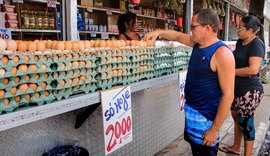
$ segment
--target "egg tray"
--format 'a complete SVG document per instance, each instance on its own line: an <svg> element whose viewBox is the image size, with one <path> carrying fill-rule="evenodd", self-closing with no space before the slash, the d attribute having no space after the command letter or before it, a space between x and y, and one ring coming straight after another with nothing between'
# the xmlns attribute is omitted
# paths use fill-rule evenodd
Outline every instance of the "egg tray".
<svg viewBox="0 0 270 156"><path fill-rule="evenodd" d="M97 70L98 74L102 74L102 75L106 73L109 75L110 72L114 70L125 70L129 71L134 68L138 68L140 66L133 66L135 67L127 66L129 67L125 66L118 66L120 65L116 66L118 65L110 67L106 69L104 68L106 67L101 68L103 67L99 67Z"/></svg>
<svg viewBox="0 0 270 156"><path fill-rule="evenodd" d="M10 88L11 87L21 85L19 84L34 82L40 84L43 82L47 82L45 83L50 84L52 82L53 78L51 73L46 73L48 74L48 78L46 80L43 76L46 74L44 73L40 73L39 75L39 79L37 80L33 77L37 74L30 74L29 77L30 77L29 81L26 81L24 80L27 75L19 76L20 77L20 81L17 83L14 82L14 79L17 77L1 78L0 81L0 89ZM9 83L5 85L3 83L5 79L9 79Z"/></svg>
<svg viewBox="0 0 270 156"><path fill-rule="evenodd" d="M189 60L185 57L176 57L178 58L173 58L172 61L172 63L179 61L183 61L187 62Z"/></svg>
<svg viewBox="0 0 270 156"><path fill-rule="evenodd" d="M81 70L80 69L80 74L77 73L75 69L74 71L72 70L67 71L55 72L53 74L53 80L57 80L58 81L63 79L72 78L79 78L81 76L90 76L95 77L97 74L96 70L92 70L92 72L89 72L91 71L86 69L86 73L85 73ZM71 76L70 72L73 71L73 73ZM54 75L57 73L58 73L58 76ZM81 68L84 69L86 68ZM62 74L65 73L67 74Z"/></svg>
<svg viewBox="0 0 270 156"><path fill-rule="evenodd" d="M53 61L53 62L58 63L68 62L75 61L83 61L92 60L96 60L95 52L87 51L77 52L73 51L69 51L65 50L66 51L54 51L52 55Z"/></svg>
<svg viewBox="0 0 270 156"><path fill-rule="evenodd" d="M46 70L42 71L42 69L38 67L37 70L38 71L34 71L30 69L28 69L26 73L24 73L20 70L17 69L16 73L12 74L11 72L11 68L13 67L6 67L5 72L6 70L6 72L3 78L12 77L21 76L29 74L45 73L47 73L54 72L49 68L51 67L47 67Z"/></svg>
<svg viewBox="0 0 270 156"><path fill-rule="evenodd" d="M97 83L97 88L103 90L109 89L110 88L114 86L121 85L125 85L130 84L135 81L134 78L128 77L118 80L120 79L117 77L113 78L112 78L105 80L103 80L102 84L99 80Z"/></svg>
<svg viewBox="0 0 270 156"><path fill-rule="evenodd" d="M84 93L86 94L90 92L92 92L92 93L96 91L97 87L96 88L96 83L91 83L91 87L90 85L86 85L86 87L85 88L81 88L81 86L84 86L82 85L81 84L80 88L75 88L79 86L74 87L66 88L64 90L62 89L58 89L60 90L56 89L54 90L53 94L56 100L68 99L70 96L76 94L85 92Z"/></svg>
<svg viewBox="0 0 270 156"><path fill-rule="evenodd" d="M8 105L3 104L3 100L5 99L0 99L0 114L4 113L2 112L10 113L12 112L19 107L27 107L31 104L38 105L38 106L42 105L46 103L48 104L52 102L55 98L51 92L50 91L50 95L46 96L45 97L44 92L40 92L40 97L38 98L35 97L34 94L30 94L31 97L29 101L25 100L25 98L26 94L21 96L21 101L17 103L14 99L16 97L13 97L9 98L10 101Z"/></svg>
<svg viewBox="0 0 270 156"><path fill-rule="evenodd" d="M46 64L44 65L50 66L52 63L52 58L51 60L52 53L50 51L40 52L34 52L36 53L28 52L18 52L4 51L0 53L0 61L2 58L3 56L7 56L9 60L8 64L3 64L1 60L0 62L0 68L4 68L8 67L17 66L21 64L34 64L38 66L38 68L42 66L40 65ZM19 62L15 63L13 60L13 59L15 56L19 57ZM23 59L27 56L29 57L29 62L27 62ZM47 56L47 60L43 60L43 56ZM38 59L38 61L35 61L35 57L39 58Z"/></svg>
<svg viewBox="0 0 270 156"><path fill-rule="evenodd" d="M169 68L165 69L159 69L154 71L154 76L157 77L164 75L168 75L172 73L173 73L172 68Z"/></svg>
<svg viewBox="0 0 270 156"><path fill-rule="evenodd" d="M44 89L39 85L37 85L37 89L35 90L31 89L33 88L28 88L26 92L22 92L21 90L17 89L16 94L14 95L11 94L10 91L11 90L13 86L5 88L6 94L5 93L5 98L9 98L17 96L19 96L27 94L33 94L37 92L41 92L45 90L51 90L53 89L50 84L47 84L46 88Z"/></svg>
<svg viewBox="0 0 270 156"><path fill-rule="evenodd" d="M187 65L181 65L183 66L173 67L172 70L174 73L182 70L186 70L187 69Z"/></svg>
<svg viewBox="0 0 270 156"><path fill-rule="evenodd" d="M74 87L80 85L92 83L96 83L98 81L93 77L91 81L90 82L89 77L85 77L87 78L85 82L84 82L79 79L79 82L77 83L72 81L71 85L68 84L68 81L70 79L62 79L64 80L68 80L64 82L66 83L63 85L65 86L62 86L60 80L56 80L58 81L54 84L52 84L52 87L57 90L71 88L69 87Z"/></svg>
<svg viewBox="0 0 270 156"><path fill-rule="evenodd" d="M74 67L73 64L71 69L68 65L72 62L63 62L63 63L61 65L55 64L52 65L52 70L55 71L65 71L77 69L86 68L95 68L97 67L96 63L93 62L91 66L89 66L89 63L86 63L86 66L82 66L79 62L79 66L78 67ZM62 65L64 63L65 65L64 69L63 67L62 69Z"/></svg>
<svg viewBox="0 0 270 156"><path fill-rule="evenodd" d="M174 68L175 67L178 67L184 65L188 64L187 63L186 61L177 61L172 64Z"/></svg>

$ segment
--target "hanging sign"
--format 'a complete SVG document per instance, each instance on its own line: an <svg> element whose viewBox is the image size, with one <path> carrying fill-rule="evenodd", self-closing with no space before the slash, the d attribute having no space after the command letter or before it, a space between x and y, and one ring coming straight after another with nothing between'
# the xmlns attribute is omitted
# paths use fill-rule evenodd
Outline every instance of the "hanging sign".
<svg viewBox="0 0 270 156"><path fill-rule="evenodd" d="M109 39L109 37L108 33L101 33L101 39L106 40L104 39Z"/></svg>
<svg viewBox="0 0 270 156"><path fill-rule="evenodd" d="M47 7L56 8L56 4L57 0L48 0L47 3Z"/></svg>
<svg viewBox="0 0 270 156"><path fill-rule="evenodd" d="M179 82L180 98L180 110L181 112L184 111L184 105L186 101L185 98L184 90L185 88L186 78L187 72L186 70L184 71L180 71L179 74Z"/></svg>
<svg viewBox="0 0 270 156"><path fill-rule="evenodd" d="M105 150L105 154L107 155L120 148L126 144L132 141L133 134L132 131L132 126L131 103L131 97L130 86L126 86L124 87L120 87L101 92L101 96L103 123L104 134Z"/></svg>
<svg viewBox="0 0 270 156"><path fill-rule="evenodd" d="M22 0L12 0L13 3L24 3L24 1Z"/></svg>
<svg viewBox="0 0 270 156"><path fill-rule="evenodd" d="M106 14L108 15L112 15L112 11L110 10L106 10Z"/></svg>
<svg viewBox="0 0 270 156"><path fill-rule="evenodd" d="M0 28L0 38L4 39L5 40L11 40L12 39L11 30L9 29L4 28Z"/></svg>
<svg viewBox="0 0 270 156"><path fill-rule="evenodd" d="M93 8L91 7L86 7L86 10L89 12L93 12Z"/></svg>
<svg viewBox="0 0 270 156"><path fill-rule="evenodd" d="M96 37L96 33L91 33L91 37Z"/></svg>

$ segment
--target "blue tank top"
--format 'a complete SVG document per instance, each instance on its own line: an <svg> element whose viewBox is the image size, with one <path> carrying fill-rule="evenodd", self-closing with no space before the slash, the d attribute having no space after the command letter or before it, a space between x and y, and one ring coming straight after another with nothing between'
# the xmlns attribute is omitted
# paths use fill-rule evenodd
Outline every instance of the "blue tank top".
<svg viewBox="0 0 270 156"><path fill-rule="evenodd" d="M193 49L189 63L186 81L185 89L185 93L186 103L191 107L199 112L209 120L213 121L216 115L218 106L221 99L221 95L222 95L217 73L212 71L210 65L211 58L218 48L222 46L226 46L226 44L221 41L219 41L205 48L199 48L199 44L196 44Z"/></svg>

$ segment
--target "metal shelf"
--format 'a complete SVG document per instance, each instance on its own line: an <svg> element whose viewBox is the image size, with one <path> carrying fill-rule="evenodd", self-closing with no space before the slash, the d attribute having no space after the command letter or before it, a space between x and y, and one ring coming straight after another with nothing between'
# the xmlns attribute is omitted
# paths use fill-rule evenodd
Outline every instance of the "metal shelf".
<svg viewBox="0 0 270 156"><path fill-rule="evenodd" d="M25 0L23 1L34 2L47 3L47 0ZM60 5L60 2L56 2L57 5Z"/></svg>
<svg viewBox="0 0 270 156"><path fill-rule="evenodd" d="M30 29L9 29L13 32L25 32L40 33L61 33L61 31L59 30L44 30Z"/></svg>
<svg viewBox="0 0 270 156"><path fill-rule="evenodd" d="M23 108L14 112L6 114L1 115L0 118L0 131L2 131L29 123L37 121L43 119L61 114L81 108L101 102L100 98L100 94L99 92L95 92L95 93L80 95L73 96L69 99L63 100L40 106ZM130 85L131 87L131 91L132 93L149 88L165 84L178 79L178 73L173 73L175 74L172 74L139 82L134 83Z"/></svg>
<svg viewBox="0 0 270 156"><path fill-rule="evenodd" d="M90 31L79 31L79 33L93 34L102 34L115 35L119 35L119 33L108 32L104 32Z"/></svg>
<svg viewBox="0 0 270 156"><path fill-rule="evenodd" d="M109 11L113 13L121 14L126 13L118 10L115 10L111 8L105 8L91 7L79 5L77 5L78 8L82 8L95 10L100 11L105 11L103 12Z"/></svg>

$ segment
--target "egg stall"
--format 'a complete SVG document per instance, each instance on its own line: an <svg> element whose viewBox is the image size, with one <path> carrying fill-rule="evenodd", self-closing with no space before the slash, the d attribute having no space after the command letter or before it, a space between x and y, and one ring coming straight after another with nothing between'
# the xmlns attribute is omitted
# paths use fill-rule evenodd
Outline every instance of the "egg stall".
<svg viewBox="0 0 270 156"><path fill-rule="evenodd" d="M130 85L132 94L133 141L122 148L112 153L112 155L145 155L153 155L180 135L183 126L174 123L183 123L179 107L178 75L177 71L187 69L187 62L190 56L191 49L182 45L171 42L158 42L154 47L142 41L98 40L72 41L38 40L33 41L5 40L0 39L0 77L1 86L0 91L0 131L0 137L5 140L0 147L3 155L40 155L56 146L69 144L78 145L87 149L90 154L99 155L104 155L103 129L100 101L100 91L116 86Z"/></svg>

